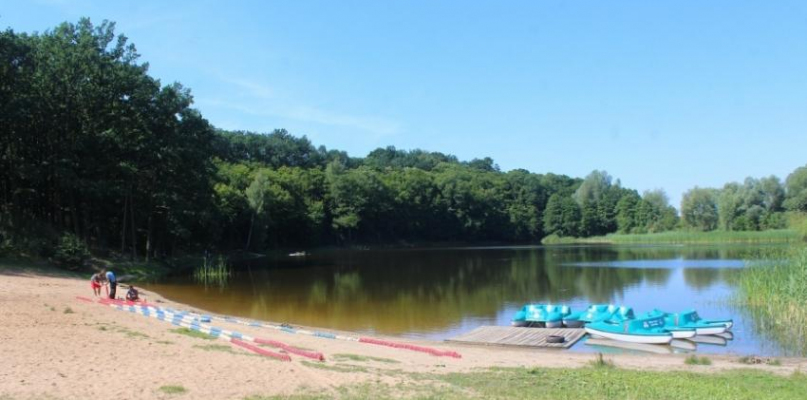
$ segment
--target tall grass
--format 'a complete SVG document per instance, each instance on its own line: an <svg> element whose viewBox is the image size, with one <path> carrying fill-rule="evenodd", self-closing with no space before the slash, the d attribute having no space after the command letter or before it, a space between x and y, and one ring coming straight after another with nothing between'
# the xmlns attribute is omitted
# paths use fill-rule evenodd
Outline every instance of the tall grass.
<svg viewBox="0 0 807 400"><path fill-rule="evenodd" d="M194 279L198 282L208 285L226 286L232 274L231 269L223 256L218 256L214 261L209 258L205 258L203 265L194 270Z"/></svg>
<svg viewBox="0 0 807 400"><path fill-rule="evenodd" d="M788 221L788 227L796 232L796 233L803 241L807 241L807 213L798 212L788 213L787 219Z"/></svg>
<svg viewBox="0 0 807 400"><path fill-rule="evenodd" d="M756 329L763 335L775 340L786 350L794 350L801 355L807 354L807 285L807 247L798 247L785 250L772 250L764 257L763 262L756 263L744 269L739 278L735 302L743 306L750 313Z"/></svg>
<svg viewBox="0 0 807 400"><path fill-rule="evenodd" d="M772 243L794 243L802 239L799 233L792 229L778 229L776 230L754 231L712 231L708 232L688 231L676 231L642 234L609 234L605 236L600 236L584 238L577 238L549 236L543 239L542 244L679 244L700 244L723 243L753 243L757 244Z"/></svg>

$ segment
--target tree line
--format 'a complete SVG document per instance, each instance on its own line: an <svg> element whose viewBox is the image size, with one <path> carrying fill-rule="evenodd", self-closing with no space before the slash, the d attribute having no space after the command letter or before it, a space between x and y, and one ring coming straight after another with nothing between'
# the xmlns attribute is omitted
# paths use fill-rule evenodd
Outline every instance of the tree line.
<svg viewBox="0 0 807 400"><path fill-rule="evenodd" d="M538 242L547 235L588 236L618 232L657 232L685 226L700 229L766 229L780 226L785 209L807 210L807 172L798 169L784 185L774 177L728 185L720 190L695 188L685 195L680 218L661 189L640 194L623 186L604 171L594 171L583 179L553 174L538 174L523 170L501 171L491 158L460 161L454 156L436 152L379 148L362 157L350 157L346 152L314 146L306 137L296 137L281 129L267 134L216 129L194 107L190 90L177 83L165 85L148 74L148 64L140 62L136 49L124 35L114 35L114 24L106 21L96 27L86 18L75 24L66 23L40 34L17 33L10 29L0 33L0 241L5 248L14 247L47 255L60 245L85 245L100 251L116 251L138 259L160 258L185 251L283 248L361 243L404 243L432 241L483 242Z"/></svg>

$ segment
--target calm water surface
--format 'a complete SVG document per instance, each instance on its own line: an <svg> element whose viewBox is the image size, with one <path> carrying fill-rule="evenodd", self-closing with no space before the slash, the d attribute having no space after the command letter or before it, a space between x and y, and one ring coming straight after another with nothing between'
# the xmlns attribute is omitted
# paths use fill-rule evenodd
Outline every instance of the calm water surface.
<svg viewBox="0 0 807 400"><path fill-rule="evenodd" d="M170 299L215 312L249 318L361 332L440 340L452 337L483 325L508 325L514 313L526 302L564 303L577 310L593 303L611 303L630 306L638 313L657 308L673 312L695 307L702 316L709 318L735 318L734 339L723 345L698 345L698 352L780 355L792 354L787 345L770 341L756 327L758 323L728 302L733 290L732 279L760 246L709 247L705 246L612 246L538 247L492 247L318 252L306 257L285 257L281 259L259 259L237 265L235 275L226 287L200 285L187 278L173 278L163 282L144 286ZM571 351L603 351L580 342Z"/></svg>

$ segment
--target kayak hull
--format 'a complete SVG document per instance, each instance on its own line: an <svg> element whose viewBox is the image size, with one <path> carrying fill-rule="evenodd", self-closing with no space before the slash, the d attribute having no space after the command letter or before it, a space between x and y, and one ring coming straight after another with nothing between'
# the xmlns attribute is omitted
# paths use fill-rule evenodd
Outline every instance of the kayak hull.
<svg viewBox="0 0 807 400"><path fill-rule="evenodd" d="M695 337L697 333L696 330L671 330L670 333L674 339L686 339L690 338Z"/></svg>
<svg viewBox="0 0 807 400"><path fill-rule="evenodd" d="M723 333L728 329L724 326L713 326L715 327L710 327L696 328L697 335L715 335Z"/></svg>
<svg viewBox="0 0 807 400"><path fill-rule="evenodd" d="M669 344L673 338L670 333L656 334L639 334L641 335L626 333L620 333L601 330L587 326L585 329L587 333L601 337L618 341L631 343L650 344Z"/></svg>
<svg viewBox="0 0 807 400"><path fill-rule="evenodd" d="M724 325L726 329L725 328L726 331L730 330L733 326L734 325L733 320L707 320L703 322L705 322L709 324L720 324Z"/></svg>
<svg viewBox="0 0 807 400"><path fill-rule="evenodd" d="M673 354L673 349L669 346L659 345L621 342L607 339L590 338L584 344L596 347L602 347L650 353L659 354Z"/></svg>

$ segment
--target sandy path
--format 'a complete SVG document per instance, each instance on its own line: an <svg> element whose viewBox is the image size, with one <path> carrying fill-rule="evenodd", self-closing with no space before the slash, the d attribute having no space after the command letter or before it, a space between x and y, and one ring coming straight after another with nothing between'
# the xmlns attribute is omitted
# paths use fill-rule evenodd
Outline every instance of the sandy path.
<svg viewBox="0 0 807 400"><path fill-rule="evenodd" d="M123 399L178 398L230 399L256 395L290 394L301 390L333 392L336 387L357 382L381 382L394 383L411 378L398 372L463 372L477 368L519 366L574 367L588 365L593 355L563 351L490 348L398 339L392 340L457 351L463 358L435 357L427 354L366 344L296 335L270 329L214 322L218 326L320 352L325 355L326 361L320 364L292 354L292 362L281 362L234 348L222 340L205 340L175 333L171 324L104 306L77 301L76 296L92 297L88 281L0 271L0 399L58 398L63 399L110 398ZM715 371L731 368L759 368L781 373L789 373L807 366L806 359L782 359L782 366L746 366L737 363L735 357L709 355L714 365L707 367L685 366L681 356L649 356L620 355L609 357L620 367L660 370L692 370ZM338 354L378 357L397 362L336 360ZM158 389L166 385L183 386L187 393L169 395ZM188 309L152 293L145 293L150 301L162 301L164 305ZM321 369L316 366L335 367L343 370Z"/></svg>

